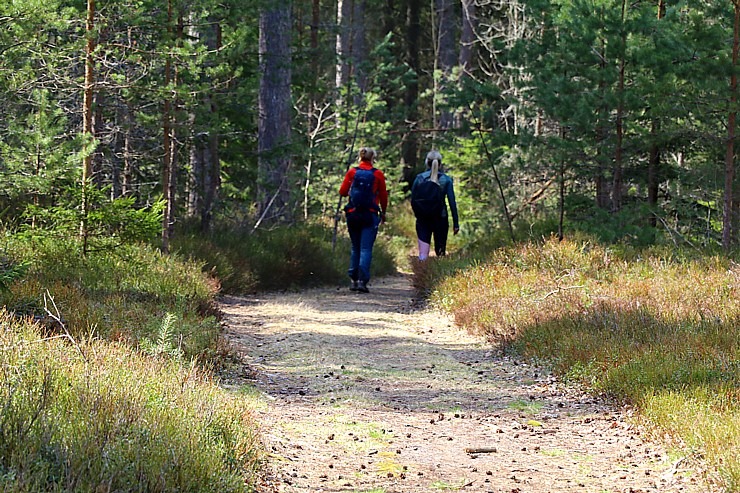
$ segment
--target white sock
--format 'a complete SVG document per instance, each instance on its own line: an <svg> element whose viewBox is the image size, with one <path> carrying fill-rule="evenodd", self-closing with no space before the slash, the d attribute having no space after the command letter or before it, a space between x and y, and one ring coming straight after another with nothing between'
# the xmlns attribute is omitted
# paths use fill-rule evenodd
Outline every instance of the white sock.
<svg viewBox="0 0 740 493"><path fill-rule="evenodd" d="M430 249L430 244L422 241L418 239L419 259L419 260L423 261L427 259L429 255Z"/></svg>

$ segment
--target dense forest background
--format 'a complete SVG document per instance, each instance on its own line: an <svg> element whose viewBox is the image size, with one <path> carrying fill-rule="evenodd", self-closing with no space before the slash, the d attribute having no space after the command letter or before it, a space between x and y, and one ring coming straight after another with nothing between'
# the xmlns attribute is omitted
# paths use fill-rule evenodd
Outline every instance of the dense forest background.
<svg viewBox="0 0 740 493"><path fill-rule="evenodd" d="M458 188L464 236L472 241L497 233L512 237L584 230L605 240L646 244L668 242L733 247L740 231L740 187L735 176L739 3L735 1L517 0L295 0L282 2L251 0L17 0L0 4L0 217L7 228L42 234L81 234L88 249L100 238L136 239L157 236L166 252L180 225L205 231L226 227L247 231L306 221L331 224L337 211L337 185L362 144L378 149L392 192L391 222L428 150L440 149Z"/></svg>

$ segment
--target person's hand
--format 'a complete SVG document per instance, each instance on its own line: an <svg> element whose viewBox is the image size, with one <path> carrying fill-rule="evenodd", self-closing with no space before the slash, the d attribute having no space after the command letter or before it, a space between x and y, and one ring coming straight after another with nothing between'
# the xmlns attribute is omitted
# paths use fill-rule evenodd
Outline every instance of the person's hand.
<svg viewBox="0 0 740 493"><path fill-rule="evenodd" d="M459 227L454 227L453 230L453 234L456 235L459 233Z"/></svg>
<svg viewBox="0 0 740 493"><path fill-rule="evenodd" d="M385 224L386 220L386 213L384 212L382 213L381 214L381 224Z"/></svg>

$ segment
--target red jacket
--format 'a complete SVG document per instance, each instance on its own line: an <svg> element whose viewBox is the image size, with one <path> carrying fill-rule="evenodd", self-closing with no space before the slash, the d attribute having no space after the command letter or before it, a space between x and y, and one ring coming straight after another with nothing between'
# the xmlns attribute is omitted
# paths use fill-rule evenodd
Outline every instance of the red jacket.
<svg viewBox="0 0 740 493"><path fill-rule="evenodd" d="M375 194L375 204L379 205L381 213L385 213L388 202L388 196L385 177L382 171L375 169L374 173L375 179L373 185L373 191ZM357 167L353 167L348 170L340 187L339 192L340 196L348 196L356 171L358 167L367 170L374 168L373 167L371 162L362 160Z"/></svg>

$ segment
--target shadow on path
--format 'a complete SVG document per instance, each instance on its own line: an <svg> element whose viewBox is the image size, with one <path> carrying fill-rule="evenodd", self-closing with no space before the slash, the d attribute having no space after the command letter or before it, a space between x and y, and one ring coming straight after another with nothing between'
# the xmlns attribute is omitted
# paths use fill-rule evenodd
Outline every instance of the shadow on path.
<svg viewBox="0 0 740 493"><path fill-rule="evenodd" d="M271 293L249 298L225 297L222 302L228 337L257 377L250 382L265 396L266 409L260 412L268 443L275 457L271 491L295 492L364 491L411 493L446 490L544 493L549 492L701 492L689 477L672 472L667 453L644 439L619 411L558 383L544 371L503 356L485 341L459 329L442 313L421 308L406 277L394 277L377 280L369 294L352 293L345 289L318 289L297 293ZM466 453L472 449L485 449L487 453Z"/></svg>

